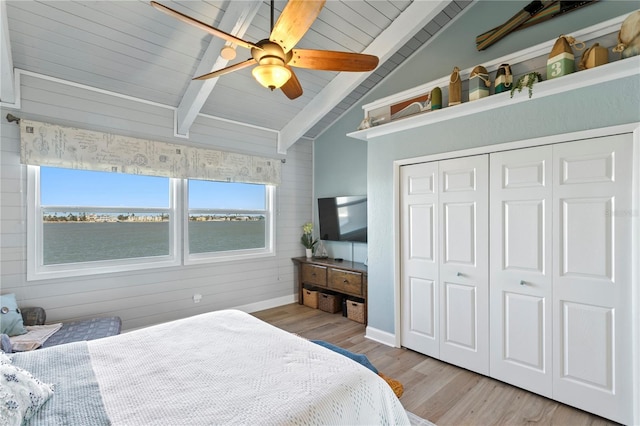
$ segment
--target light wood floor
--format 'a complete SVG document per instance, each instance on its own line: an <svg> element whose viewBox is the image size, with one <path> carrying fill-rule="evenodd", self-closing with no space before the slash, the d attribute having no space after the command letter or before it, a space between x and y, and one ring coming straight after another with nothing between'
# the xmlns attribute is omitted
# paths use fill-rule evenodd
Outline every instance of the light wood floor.
<svg viewBox="0 0 640 426"><path fill-rule="evenodd" d="M354 352L365 354L379 371L401 382L405 389L400 401L406 409L440 426L451 425L518 425L533 424L556 425L616 425L605 419L531 393L504 383L445 363L407 349L392 348L364 338L365 327L338 314L331 314L297 304L292 304L254 313L255 316L271 324L309 339L322 339Z"/></svg>

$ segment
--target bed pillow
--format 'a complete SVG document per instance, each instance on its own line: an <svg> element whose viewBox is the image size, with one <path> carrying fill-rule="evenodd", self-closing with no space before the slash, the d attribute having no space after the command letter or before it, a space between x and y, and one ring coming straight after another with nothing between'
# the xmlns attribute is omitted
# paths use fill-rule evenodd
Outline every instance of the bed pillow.
<svg viewBox="0 0 640 426"><path fill-rule="evenodd" d="M13 349L11 341L8 335L6 334L0 334L0 350L5 353L12 353ZM1 357L0 359L0 363L2 361Z"/></svg>
<svg viewBox="0 0 640 426"><path fill-rule="evenodd" d="M15 294L6 294L4 295L0 295L0 334L6 334L10 336L25 334L27 331L24 327L22 317L16 301Z"/></svg>
<svg viewBox="0 0 640 426"><path fill-rule="evenodd" d="M53 394L53 386L42 382L36 378L29 372L10 363L4 362L0 362L0 418L5 419L7 424L18 425L32 417L40 408Z"/></svg>

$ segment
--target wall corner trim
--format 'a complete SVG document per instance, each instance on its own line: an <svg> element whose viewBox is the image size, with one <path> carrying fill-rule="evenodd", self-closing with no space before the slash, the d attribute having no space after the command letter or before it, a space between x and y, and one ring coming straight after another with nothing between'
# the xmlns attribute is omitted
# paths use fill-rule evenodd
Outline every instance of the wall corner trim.
<svg viewBox="0 0 640 426"><path fill-rule="evenodd" d="M231 309L236 309L245 312L250 313L272 308L281 306L297 302L297 294L291 294L289 295L280 297L262 301L239 306L234 307Z"/></svg>
<svg viewBox="0 0 640 426"><path fill-rule="evenodd" d="M400 347L395 334L391 333L368 326L367 325L365 333L365 338L393 347Z"/></svg>

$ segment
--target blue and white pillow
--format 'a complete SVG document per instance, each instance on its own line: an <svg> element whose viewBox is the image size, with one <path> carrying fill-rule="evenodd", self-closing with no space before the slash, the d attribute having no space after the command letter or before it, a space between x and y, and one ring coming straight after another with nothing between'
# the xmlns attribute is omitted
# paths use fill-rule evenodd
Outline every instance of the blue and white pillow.
<svg viewBox="0 0 640 426"><path fill-rule="evenodd" d="M24 328L23 321L20 311L17 305L15 294L5 294L0 296L0 333L9 335L10 337L27 333L27 330Z"/></svg>
<svg viewBox="0 0 640 426"><path fill-rule="evenodd" d="M3 353L0 353L0 417L7 425L18 425L32 417L53 394L53 385L47 384L42 382L27 371L12 364L10 358Z"/></svg>

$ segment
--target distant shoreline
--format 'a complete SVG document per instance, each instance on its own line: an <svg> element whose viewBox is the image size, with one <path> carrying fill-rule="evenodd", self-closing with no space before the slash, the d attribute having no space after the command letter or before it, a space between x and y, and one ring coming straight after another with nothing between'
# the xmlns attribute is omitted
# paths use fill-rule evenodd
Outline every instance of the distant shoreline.
<svg viewBox="0 0 640 426"><path fill-rule="evenodd" d="M84 221L50 221L44 220L43 223L56 224L82 224L93 223L97 224L112 223L158 223L169 222L169 220L146 221L88 221L90 220Z"/></svg>
<svg viewBox="0 0 640 426"><path fill-rule="evenodd" d="M160 220L115 220L111 221L103 220L93 220L77 221L61 220L57 221L43 220L43 223L52 224L79 224L94 223L98 224L111 223L168 223L169 219L162 219ZM223 218L209 218L205 219L201 218L191 218L188 220L195 222L255 222L264 220L263 216L258 218L240 217L236 218L227 217Z"/></svg>

